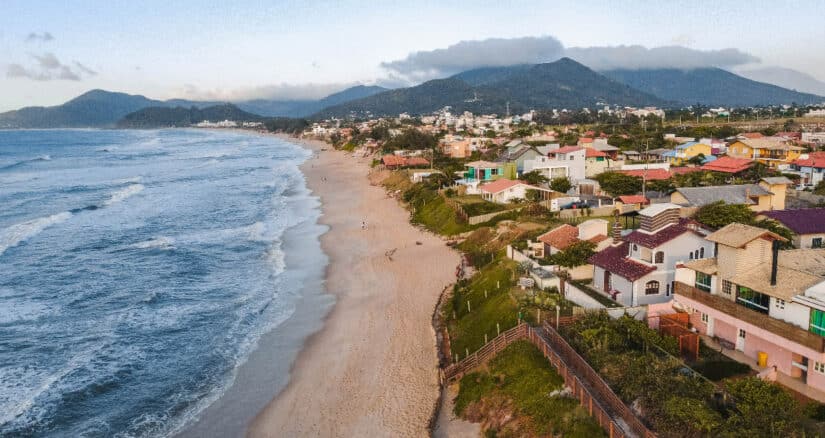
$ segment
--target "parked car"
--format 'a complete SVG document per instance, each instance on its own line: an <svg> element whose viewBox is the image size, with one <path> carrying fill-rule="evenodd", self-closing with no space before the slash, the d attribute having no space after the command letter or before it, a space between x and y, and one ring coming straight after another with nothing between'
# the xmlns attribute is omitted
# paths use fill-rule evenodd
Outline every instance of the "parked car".
<svg viewBox="0 0 825 438"><path fill-rule="evenodd" d="M562 210L571 209L580 209L587 208L589 204L585 201L578 200L580 201L575 201L565 204L560 207Z"/></svg>

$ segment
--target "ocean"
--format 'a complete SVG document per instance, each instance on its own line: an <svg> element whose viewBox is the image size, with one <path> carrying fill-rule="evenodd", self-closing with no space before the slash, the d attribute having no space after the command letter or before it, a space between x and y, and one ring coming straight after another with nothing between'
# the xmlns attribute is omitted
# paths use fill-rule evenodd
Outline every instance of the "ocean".
<svg viewBox="0 0 825 438"><path fill-rule="evenodd" d="M0 131L0 436L171 436L180 432L231 387L238 370L254 350L260 338L291 317L302 295L303 285L322 277L325 259L317 243L284 245L291 233L301 230L302 239L318 239L319 201L309 193L298 167L311 154L300 146L272 137L220 131L190 130L125 131L113 130ZM301 251L300 263L288 264L288 251Z"/></svg>

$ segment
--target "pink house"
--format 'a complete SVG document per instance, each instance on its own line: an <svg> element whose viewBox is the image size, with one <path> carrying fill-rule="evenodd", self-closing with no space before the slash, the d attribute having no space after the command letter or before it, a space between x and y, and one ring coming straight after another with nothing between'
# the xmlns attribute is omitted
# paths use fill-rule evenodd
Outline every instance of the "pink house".
<svg viewBox="0 0 825 438"><path fill-rule="evenodd" d="M650 315L678 312L689 312L691 325L701 334L713 339L732 351L732 356L770 374L775 374L777 381L818 400L825 400L825 249L779 250L779 243L783 238L767 230L741 224L731 224L705 238L717 246L716 257L693 260L677 266L673 301L649 307Z"/></svg>

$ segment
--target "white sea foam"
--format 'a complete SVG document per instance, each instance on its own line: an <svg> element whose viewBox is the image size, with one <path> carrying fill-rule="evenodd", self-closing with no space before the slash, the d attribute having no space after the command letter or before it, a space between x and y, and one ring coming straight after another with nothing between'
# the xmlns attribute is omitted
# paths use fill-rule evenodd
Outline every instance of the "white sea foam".
<svg viewBox="0 0 825 438"><path fill-rule="evenodd" d="M133 248L142 249L161 249L168 250L175 249L174 243L175 241L173 238L160 236L160 237L145 241L136 243L130 246Z"/></svg>
<svg viewBox="0 0 825 438"><path fill-rule="evenodd" d="M0 230L0 256L9 248L13 247L39 233L51 226L65 221L73 215L69 212L63 212L57 214L20 223L11 226L3 230Z"/></svg>
<svg viewBox="0 0 825 438"><path fill-rule="evenodd" d="M144 190L145 187L141 184L133 184L112 194L109 200L108 200L103 204L107 206L121 202L126 199Z"/></svg>

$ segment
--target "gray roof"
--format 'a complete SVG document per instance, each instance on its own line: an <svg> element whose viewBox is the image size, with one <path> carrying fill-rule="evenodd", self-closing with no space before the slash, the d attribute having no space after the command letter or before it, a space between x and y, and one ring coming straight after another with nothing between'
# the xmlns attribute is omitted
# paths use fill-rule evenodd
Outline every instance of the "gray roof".
<svg viewBox="0 0 825 438"><path fill-rule="evenodd" d="M619 149L620 148L607 144L600 144L594 143L592 147L597 150L604 152L609 151L618 151Z"/></svg>
<svg viewBox="0 0 825 438"><path fill-rule="evenodd" d="M710 187L677 188L676 191L686 198L690 206L701 206L719 201L723 201L729 204L746 204L751 205L756 203L746 195L754 196L772 194L757 184L746 184L742 185L714 186Z"/></svg>
<svg viewBox="0 0 825 438"><path fill-rule="evenodd" d="M764 181L772 185L781 184L785 184L790 185L794 183L791 180L786 177L782 176L778 177L766 177L761 179L761 181Z"/></svg>

